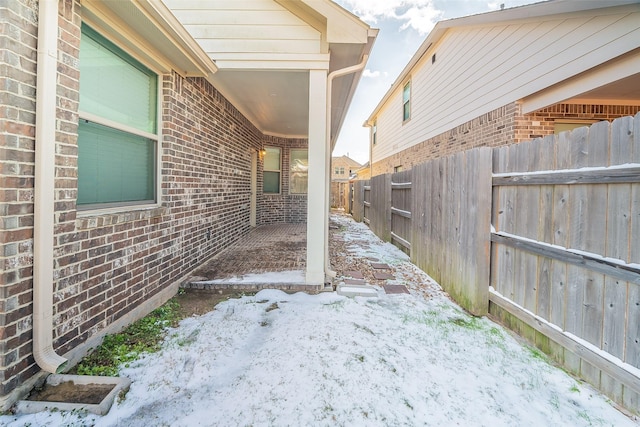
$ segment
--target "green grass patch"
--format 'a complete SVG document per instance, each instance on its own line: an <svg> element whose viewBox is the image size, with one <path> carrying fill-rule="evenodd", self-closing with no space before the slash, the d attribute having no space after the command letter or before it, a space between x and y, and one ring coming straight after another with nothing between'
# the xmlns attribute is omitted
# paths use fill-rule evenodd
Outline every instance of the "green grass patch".
<svg viewBox="0 0 640 427"><path fill-rule="evenodd" d="M531 356L534 358L548 363L548 359L546 355L538 349L534 347L528 346L527 347L527 348Z"/></svg>
<svg viewBox="0 0 640 427"><path fill-rule="evenodd" d="M106 336L101 344L89 355L82 360L72 371L80 375L113 376L118 376L119 367L124 366L137 359L144 353L150 353L158 351L165 336L167 327L176 326L180 320L178 300L173 298L143 318L135 322L119 333Z"/></svg>

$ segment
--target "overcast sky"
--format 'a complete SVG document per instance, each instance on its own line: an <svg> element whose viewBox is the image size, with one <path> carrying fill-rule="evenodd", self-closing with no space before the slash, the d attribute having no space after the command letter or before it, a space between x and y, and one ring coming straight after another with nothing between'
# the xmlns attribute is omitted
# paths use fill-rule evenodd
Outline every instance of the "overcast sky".
<svg viewBox="0 0 640 427"><path fill-rule="evenodd" d="M507 8L536 2L538 0L333 0L338 4L358 16L372 27L380 30L367 65L359 84L333 153L334 156L348 155L355 160L363 164L369 160L369 150L368 146L369 130L363 124L436 23L441 20L455 18L499 9L501 3Z"/></svg>

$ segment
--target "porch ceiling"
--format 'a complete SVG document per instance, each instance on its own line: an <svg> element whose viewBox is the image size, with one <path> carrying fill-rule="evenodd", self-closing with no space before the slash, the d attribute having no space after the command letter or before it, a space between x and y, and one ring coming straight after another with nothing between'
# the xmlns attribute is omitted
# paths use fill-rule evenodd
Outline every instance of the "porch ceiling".
<svg viewBox="0 0 640 427"><path fill-rule="evenodd" d="M276 135L306 137L308 132L309 80L309 73L305 71L279 70L220 70L211 79L214 84L229 101L236 106L241 106L245 115L264 133Z"/></svg>
<svg viewBox="0 0 640 427"><path fill-rule="evenodd" d="M637 73L628 77L586 92L577 97L581 99L596 100L606 101L613 100L622 101L626 103L640 103L640 73Z"/></svg>

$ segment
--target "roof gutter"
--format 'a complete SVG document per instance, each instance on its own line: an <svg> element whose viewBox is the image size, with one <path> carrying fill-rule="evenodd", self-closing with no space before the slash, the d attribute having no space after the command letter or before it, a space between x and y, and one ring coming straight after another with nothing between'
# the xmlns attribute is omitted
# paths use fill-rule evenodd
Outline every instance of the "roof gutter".
<svg viewBox="0 0 640 427"><path fill-rule="evenodd" d="M326 122L326 142L328 148L326 158L326 170L327 172L325 190L325 206L329 208L330 204L331 172L331 120L332 88L332 82L334 78L358 72L364 68L369 58L369 54L364 54L361 62L355 65L332 71L327 78L327 90L326 103L327 107ZM325 248L325 274L332 278L336 277L336 272L331 269L329 259L329 218L328 213L325 216L324 232Z"/></svg>
<svg viewBox="0 0 640 427"><path fill-rule="evenodd" d="M39 2L38 23L37 74L35 148L34 221L34 268L33 291L33 354L38 366L45 371L52 373L60 372L67 360L54 352L53 345L53 266L54 218L56 111L58 16L58 0L43 0Z"/></svg>

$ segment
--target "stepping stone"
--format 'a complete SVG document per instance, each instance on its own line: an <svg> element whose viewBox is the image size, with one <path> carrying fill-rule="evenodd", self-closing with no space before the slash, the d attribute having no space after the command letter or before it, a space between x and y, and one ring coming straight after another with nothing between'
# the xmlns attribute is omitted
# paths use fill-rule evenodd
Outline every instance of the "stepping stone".
<svg viewBox="0 0 640 427"><path fill-rule="evenodd" d="M370 261L377 262L379 261L379 259L374 257L367 257L366 259Z"/></svg>
<svg viewBox="0 0 640 427"><path fill-rule="evenodd" d="M374 278L380 280L394 279L394 276L389 273L385 272L381 272L375 271L373 273Z"/></svg>
<svg viewBox="0 0 640 427"><path fill-rule="evenodd" d="M390 294L400 294L404 293L406 294L410 294L409 290L403 285L383 285L383 287L385 291L385 293Z"/></svg>
<svg viewBox="0 0 640 427"><path fill-rule="evenodd" d="M365 285L366 283L364 279L344 279L344 283L348 285Z"/></svg>
<svg viewBox="0 0 640 427"><path fill-rule="evenodd" d="M359 271L345 271L343 274L343 276L348 277L355 279L364 279L364 274Z"/></svg>
<svg viewBox="0 0 640 427"><path fill-rule="evenodd" d="M371 286L367 285L341 285L343 284L337 286L337 294L339 295L351 297L359 296L370 297L379 297L376 289Z"/></svg>
<svg viewBox="0 0 640 427"><path fill-rule="evenodd" d="M373 262L369 264L371 265L371 267L375 269L390 269L390 267L388 264L384 263L379 263Z"/></svg>

